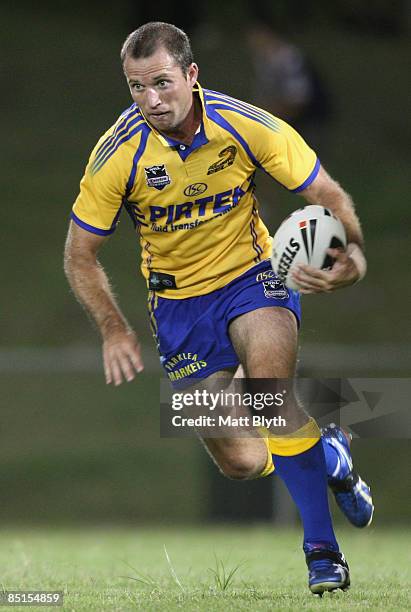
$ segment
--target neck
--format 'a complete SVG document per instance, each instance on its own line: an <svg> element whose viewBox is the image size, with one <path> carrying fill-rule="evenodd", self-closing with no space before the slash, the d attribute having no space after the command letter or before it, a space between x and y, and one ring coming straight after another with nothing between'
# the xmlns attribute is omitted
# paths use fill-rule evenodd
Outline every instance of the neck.
<svg viewBox="0 0 411 612"><path fill-rule="evenodd" d="M193 101L190 109L184 121L173 131L167 132L166 136L167 136L190 146L201 123L202 117L202 112L201 103L197 96L193 94Z"/></svg>

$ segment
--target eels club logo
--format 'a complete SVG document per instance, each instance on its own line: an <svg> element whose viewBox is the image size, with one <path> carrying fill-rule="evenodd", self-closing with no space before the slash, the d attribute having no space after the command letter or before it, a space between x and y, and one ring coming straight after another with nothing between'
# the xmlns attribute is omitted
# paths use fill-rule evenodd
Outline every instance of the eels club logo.
<svg viewBox="0 0 411 612"><path fill-rule="evenodd" d="M235 158L237 154L237 147L231 145L220 151L218 155L220 159L212 164L208 167L207 175L210 175L220 171L230 166L234 163Z"/></svg>

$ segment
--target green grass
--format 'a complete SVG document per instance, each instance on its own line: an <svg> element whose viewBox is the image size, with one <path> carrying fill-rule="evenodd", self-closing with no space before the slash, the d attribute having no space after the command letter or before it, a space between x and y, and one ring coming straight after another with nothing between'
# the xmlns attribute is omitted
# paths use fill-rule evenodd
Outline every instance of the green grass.
<svg viewBox="0 0 411 612"><path fill-rule="evenodd" d="M345 593L339 592L319 598L311 595L306 586L306 569L300 549L301 532L265 527L240 528L227 526L179 529L165 528L96 528L72 530L11 530L0 532L0 559L3 570L2 585L4 589L32 589L65 590L65 610L85 611L166 610L203 610L208 612L224 610L361 610L367 609L410 610L411 603L407 586L410 582L410 566L411 536L397 530L343 531L340 541L351 566L353 588Z"/></svg>

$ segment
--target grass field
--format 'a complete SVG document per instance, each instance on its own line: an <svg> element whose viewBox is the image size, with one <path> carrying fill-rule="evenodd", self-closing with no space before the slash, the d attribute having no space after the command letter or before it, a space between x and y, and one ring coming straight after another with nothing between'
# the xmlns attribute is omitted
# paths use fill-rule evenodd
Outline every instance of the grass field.
<svg viewBox="0 0 411 612"><path fill-rule="evenodd" d="M321 599L310 594L306 586L306 569L300 549L300 532L264 527L213 527L178 529L154 528L96 528L72 530L9 530L0 532L0 557L3 570L2 589L28 589L64 590L64 609L76 611L177 610L197 611L244 610L361 610L367 609L409 610L411 606L410 594L406 586L410 584L411 537L398 530L370 530L363 532L348 530L341 533L340 542L351 566L352 588L346 593L327 594ZM224 590L224 571L227 577L237 567L232 578Z"/></svg>

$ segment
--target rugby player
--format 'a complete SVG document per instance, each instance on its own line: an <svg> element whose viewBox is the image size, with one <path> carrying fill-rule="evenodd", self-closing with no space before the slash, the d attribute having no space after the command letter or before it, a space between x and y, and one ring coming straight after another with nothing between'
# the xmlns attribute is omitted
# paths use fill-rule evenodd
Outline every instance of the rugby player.
<svg viewBox="0 0 411 612"><path fill-rule="evenodd" d="M164 369L174 386L202 381L207 385L224 379L228 387L240 366L247 379L291 379L295 374L300 306L299 292L287 290L275 276L269 262L271 245L269 234L260 217L253 186L256 169L261 168L284 187L310 202L328 207L343 221L349 242L346 251L331 250L335 265L325 272L301 265L293 274L303 294L335 291L359 281L366 271L361 228L349 195L329 176L310 147L294 129L269 113L223 93L201 88L187 35L173 25L154 21L142 26L128 36L121 50L122 67L134 102L99 140L92 153L73 208L65 252L65 271L74 293L94 319L102 335L105 382L119 385L144 369L138 338L120 309L97 257L99 249L115 230L123 206L133 220L141 245L143 274L147 281L151 323ZM314 419L308 416L291 394L282 412L287 424L281 437L274 429L265 436L229 436L204 438L205 446L223 473L230 478L245 479L268 475L274 470L284 481L300 513L304 531L303 548L309 570L309 588L316 594L350 586L349 570L334 533L327 498L327 483L332 487L338 504L352 524L362 527L371 522L373 507L369 488L353 470L348 436L337 426L320 431Z"/></svg>

